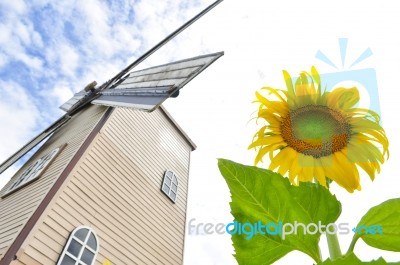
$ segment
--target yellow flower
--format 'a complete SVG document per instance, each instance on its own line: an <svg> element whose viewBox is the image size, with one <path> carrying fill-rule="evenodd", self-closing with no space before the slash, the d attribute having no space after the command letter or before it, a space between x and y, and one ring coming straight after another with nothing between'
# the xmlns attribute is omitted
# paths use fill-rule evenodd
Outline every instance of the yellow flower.
<svg viewBox="0 0 400 265"><path fill-rule="evenodd" d="M257 118L265 120L266 124L256 133L249 148L256 148L258 153L255 159L255 164L259 163L265 155L269 154L271 162L269 169L276 170L282 175L288 174L289 180L294 184L317 180L322 186L327 186L327 178L335 182L350 192L361 189L358 168L363 169L373 181L376 172L380 173L380 166L384 161L385 153L388 157L388 140L383 129L379 123L379 115L371 110L354 107L359 102L359 94L357 88L337 88L330 92L322 91L320 77L316 69L312 66L311 73L302 72L293 87L292 79L286 71L282 71L288 91L264 86L261 90L268 91L269 95L265 97L256 91L257 100L260 104Z"/></svg>

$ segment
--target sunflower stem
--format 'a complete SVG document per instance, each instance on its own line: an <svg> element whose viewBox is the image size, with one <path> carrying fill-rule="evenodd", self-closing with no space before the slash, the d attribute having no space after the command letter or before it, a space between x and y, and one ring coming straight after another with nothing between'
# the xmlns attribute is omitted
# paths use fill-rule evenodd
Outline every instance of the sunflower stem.
<svg viewBox="0 0 400 265"><path fill-rule="evenodd" d="M347 255L354 251L354 248L356 243L358 239L359 238L355 235L352 240L348 250L346 254Z"/></svg>
<svg viewBox="0 0 400 265"><path fill-rule="evenodd" d="M332 261L337 259L341 257L342 255L339 243L338 238L336 233L332 234L333 233L326 233L326 235L328 246L330 257L330 258Z"/></svg>

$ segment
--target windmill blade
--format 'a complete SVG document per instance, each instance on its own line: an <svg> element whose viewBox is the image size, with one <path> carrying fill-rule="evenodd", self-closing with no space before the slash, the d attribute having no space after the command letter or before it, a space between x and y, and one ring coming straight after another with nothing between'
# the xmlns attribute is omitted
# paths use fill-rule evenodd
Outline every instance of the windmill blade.
<svg viewBox="0 0 400 265"><path fill-rule="evenodd" d="M66 123L71 117L67 115L65 115L59 119L38 135L35 137L19 150L0 165L0 174L2 173L19 159L27 153L50 135L55 131Z"/></svg>
<svg viewBox="0 0 400 265"><path fill-rule="evenodd" d="M129 65L105 84L102 84L107 88L108 88L116 82L122 78L130 71L135 67L142 62L151 55L179 34L186 29L195 22L223 1L224 0L217 0L214 2L187 22L170 34L156 45L141 56L131 64Z"/></svg>
<svg viewBox="0 0 400 265"><path fill-rule="evenodd" d="M164 102L168 98L177 94L181 88L189 82L224 54L223 52L199 56L167 64L153 67L129 73L124 80L108 89L100 91L101 96L93 100L92 104L116 107L128 107L148 111L152 111Z"/></svg>
<svg viewBox="0 0 400 265"><path fill-rule="evenodd" d="M80 100L86 96L89 93L83 90L79 92L74 94L74 96L62 105L60 106L60 110L61 109L67 112L77 105L78 103L79 105Z"/></svg>
<svg viewBox="0 0 400 265"><path fill-rule="evenodd" d="M99 92L111 88L115 88L115 84L119 84L123 80L125 80L130 71L139 64L183 31L223 1L224 0L217 0L210 5L195 16L177 29L133 62L115 76L96 89L95 86L98 83L94 82L87 86L87 87L94 83L94 85L90 91L85 89L82 91L76 94L69 100L60 107L64 111L71 115L75 114L78 111L83 108L99 96ZM102 97L104 98L92 103L110 106L124 106L127 105L122 103L117 105L110 104L111 100L110 95ZM132 104L128 103L127 106L140 107L140 105ZM173 96L177 96L179 93L179 89L175 89L177 93L173 93ZM113 98L114 102L118 102L118 98ZM162 98L161 101L163 101L167 98ZM144 109L149 109L150 104L149 106ZM160 104L156 104L154 108Z"/></svg>

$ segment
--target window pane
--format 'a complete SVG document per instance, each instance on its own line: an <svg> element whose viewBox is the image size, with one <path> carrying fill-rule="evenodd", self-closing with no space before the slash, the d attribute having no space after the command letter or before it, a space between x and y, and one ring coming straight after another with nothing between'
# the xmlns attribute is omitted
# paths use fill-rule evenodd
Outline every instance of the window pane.
<svg viewBox="0 0 400 265"><path fill-rule="evenodd" d="M87 249L85 248L81 258L81 261L88 265L92 265L91 264L94 258L94 253L93 253Z"/></svg>
<svg viewBox="0 0 400 265"><path fill-rule="evenodd" d="M165 182L169 187L171 184L171 179L167 178L165 178L164 180L164 184Z"/></svg>
<svg viewBox="0 0 400 265"><path fill-rule="evenodd" d="M171 189L176 193L177 189L177 185L176 187L175 183L172 183Z"/></svg>
<svg viewBox="0 0 400 265"><path fill-rule="evenodd" d="M165 184L164 183L163 190L166 194L169 194L170 188Z"/></svg>
<svg viewBox="0 0 400 265"><path fill-rule="evenodd" d="M73 235L82 241L85 242L85 240L89 230L87 229L84 228L80 229Z"/></svg>
<svg viewBox="0 0 400 265"><path fill-rule="evenodd" d="M97 249L97 242L96 238L95 238L93 233L91 233L88 240L87 245L91 248L96 251Z"/></svg>
<svg viewBox="0 0 400 265"><path fill-rule="evenodd" d="M172 182L176 184L178 183L177 180L176 176L174 174L173 177Z"/></svg>
<svg viewBox="0 0 400 265"><path fill-rule="evenodd" d="M176 195L172 190L170 194L171 199L175 201L176 197Z"/></svg>
<svg viewBox="0 0 400 265"><path fill-rule="evenodd" d="M69 246L68 247L67 251L71 254L76 257L78 257L79 254L82 247L82 245L75 240L73 238Z"/></svg>
<svg viewBox="0 0 400 265"><path fill-rule="evenodd" d="M64 257L61 263L61 265L75 265L75 260L68 256L69 255L64 255Z"/></svg>
<svg viewBox="0 0 400 265"><path fill-rule="evenodd" d="M16 187L22 182L23 178L18 179L14 184L13 184L9 190L10 190Z"/></svg>
<svg viewBox="0 0 400 265"><path fill-rule="evenodd" d="M172 179L173 172L169 171L167 171L166 176L167 178Z"/></svg>

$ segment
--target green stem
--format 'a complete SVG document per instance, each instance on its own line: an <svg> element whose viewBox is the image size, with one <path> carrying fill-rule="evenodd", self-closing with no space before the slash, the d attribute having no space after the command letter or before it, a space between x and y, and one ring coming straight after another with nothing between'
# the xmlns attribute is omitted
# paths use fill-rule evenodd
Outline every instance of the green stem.
<svg viewBox="0 0 400 265"><path fill-rule="evenodd" d="M342 255L338 239L337 234L326 233L326 235L328 246L330 257L330 258L332 261L337 259L341 257Z"/></svg>
<svg viewBox="0 0 400 265"><path fill-rule="evenodd" d="M346 255L354 251L354 248L357 241L359 237L356 235L355 235L352 240L348 250L346 254Z"/></svg>

